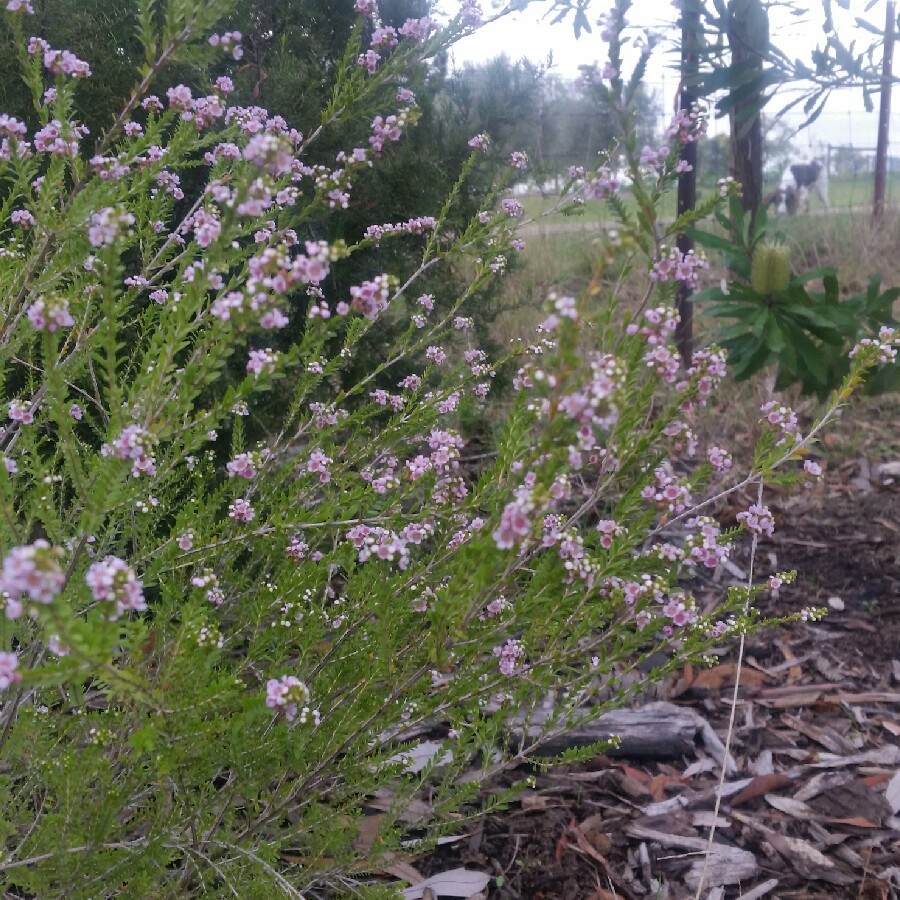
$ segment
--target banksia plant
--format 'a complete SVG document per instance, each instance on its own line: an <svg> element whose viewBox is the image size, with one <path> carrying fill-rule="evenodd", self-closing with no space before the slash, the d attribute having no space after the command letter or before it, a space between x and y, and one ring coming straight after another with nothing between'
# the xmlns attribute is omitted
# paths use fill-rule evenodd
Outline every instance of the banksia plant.
<svg viewBox="0 0 900 900"><path fill-rule="evenodd" d="M791 275L791 263L790 252L786 246L766 241L757 246L752 256L750 281L752 289L759 294L768 296L785 291L788 286Z"/></svg>

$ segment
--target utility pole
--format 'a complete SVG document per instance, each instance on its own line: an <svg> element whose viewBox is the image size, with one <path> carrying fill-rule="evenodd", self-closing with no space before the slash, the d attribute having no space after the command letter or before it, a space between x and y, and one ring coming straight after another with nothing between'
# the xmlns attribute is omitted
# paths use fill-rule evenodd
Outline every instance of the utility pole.
<svg viewBox="0 0 900 900"><path fill-rule="evenodd" d="M881 84L881 90L878 135L875 166L874 190L872 220L873 225L879 224L883 218L884 212L888 148L889 143L891 94L893 48L896 13L894 0L888 0L884 38L884 51Z"/></svg>

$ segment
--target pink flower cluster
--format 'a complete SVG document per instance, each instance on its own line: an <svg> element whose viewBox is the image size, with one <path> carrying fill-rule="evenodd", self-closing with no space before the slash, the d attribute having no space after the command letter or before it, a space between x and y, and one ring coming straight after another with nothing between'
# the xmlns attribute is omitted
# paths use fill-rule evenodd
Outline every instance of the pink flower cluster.
<svg viewBox="0 0 900 900"><path fill-rule="evenodd" d="M498 658L500 672L506 676L513 676L518 667L521 659L525 656L525 650L523 645L520 641L512 639L507 639L505 643L494 647L493 652L494 656Z"/></svg>
<svg viewBox="0 0 900 900"><path fill-rule="evenodd" d="M127 611L142 611L147 608L144 596L142 582L138 580L134 571L125 561L111 554L102 560L90 565L84 577L94 599L100 602L115 602L115 609L109 618L114 621Z"/></svg>
<svg viewBox="0 0 900 900"><path fill-rule="evenodd" d="M255 518L255 511L249 502L244 498L238 498L231 503L228 508L229 512L229 517L238 522L244 523L248 523Z"/></svg>
<svg viewBox="0 0 900 900"><path fill-rule="evenodd" d="M371 527L364 524L357 525L347 532L346 537L358 551L359 562L367 562L370 558L393 562L396 558L399 569L404 570L409 566L409 544L417 545L422 543L425 538L434 529L428 524L410 523L398 533L381 527Z"/></svg>
<svg viewBox="0 0 900 900"><path fill-rule="evenodd" d="M694 624L697 620L697 611L694 602L681 595L668 597L662 608L662 614L671 621L672 626L683 627L688 624ZM668 634L667 630L671 625L663 628L664 633Z"/></svg>
<svg viewBox="0 0 900 900"><path fill-rule="evenodd" d="M23 228L28 229L32 227L36 224L36 220L31 212L27 210L14 210L10 215L10 222L14 225L18 225Z"/></svg>
<svg viewBox="0 0 900 900"><path fill-rule="evenodd" d="M294 160L293 148L289 139L281 135L269 133L261 133L253 136L244 148L243 155L245 159L274 176L286 175L292 173Z"/></svg>
<svg viewBox="0 0 900 900"><path fill-rule="evenodd" d="M91 214L91 224L88 230L88 237L90 244L94 247L100 247L112 244L120 235L125 230L134 224L135 218L132 213L109 207Z"/></svg>
<svg viewBox="0 0 900 900"><path fill-rule="evenodd" d="M18 664L18 658L15 653L5 652L0 652L0 691L8 689L13 684L21 681L21 673L17 672Z"/></svg>
<svg viewBox="0 0 900 900"><path fill-rule="evenodd" d="M587 173L585 182L582 188L582 193L585 199L603 200L619 191L621 185L619 181L606 166L602 166L595 171Z"/></svg>
<svg viewBox="0 0 900 900"><path fill-rule="evenodd" d="M10 420L19 422L23 425L29 425L33 423L34 419L34 415L37 411L40 405L25 401L16 400L11 401L9 405L9 416Z"/></svg>
<svg viewBox="0 0 900 900"><path fill-rule="evenodd" d="M406 37L417 43L424 43L435 28L435 22L429 16L419 18L408 18L400 28L399 33L401 36Z"/></svg>
<svg viewBox="0 0 900 900"><path fill-rule="evenodd" d="M143 427L135 424L125 427L117 438L111 444L105 443L101 448L101 454L106 457L112 456L133 461L132 474L135 478L142 475L154 476L156 472L154 457L151 452L156 443L155 437Z"/></svg>
<svg viewBox="0 0 900 900"><path fill-rule="evenodd" d="M9 138L18 139L27 133L27 127L23 122L4 113L0 115L0 135Z"/></svg>
<svg viewBox="0 0 900 900"><path fill-rule="evenodd" d="M526 499L509 502L504 508L498 528L492 533L496 546L501 549L512 549L529 535L531 528L531 518L532 508L530 503Z"/></svg>
<svg viewBox="0 0 900 900"><path fill-rule="evenodd" d="M655 485L648 485L642 489L641 494L643 498L653 502L660 508L675 513L681 513L690 507L693 503L688 483L685 478L678 479L664 466L660 466L654 471Z"/></svg>
<svg viewBox="0 0 900 900"><path fill-rule="evenodd" d="M682 145L698 141L706 133L708 122L705 110L698 104L694 104L690 110L680 109L674 116L667 130L667 136L670 140L676 138Z"/></svg>
<svg viewBox="0 0 900 900"><path fill-rule="evenodd" d="M521 217L524 212L524 208L520 202L511 198L506 198L501 201L501 210L507 215L513 217Z"/></svg>
<svg viewBox="0 0 900 900"><path fill-rule="evenodd" d="M852 359L859 357L873 364L877 363L886 364L897 362L897 348L900 344L900 330L887 326L881 326L877 339L863 338L850 352L848 356Z"/></svg>
<svg viewBox="0 0 900 900"><path fill-rule="evenodd" d="M69 311L68 302L65 298L57 297L41 297L28 307L27 314L29 321L36 330L54 332L61 328L66 328L74 326L75 322Z"/></svg>
<svg viewBox="0 0 900 900"><path fill-rule="evenodd" d="M219 585L217 576L210 570L206 569L200 575L196 575L191 578L191 585L200 589L205 589L206 593L205 596L206 600L216 606L221 606L225 599L225 593Z"/></svg>
<svg viewBox="0 0 900 900"><path fill-rule="evenodd" d="M43 61L44 67L54 74L62 74L77 78L85 78L91 76L91 71L89 65L67 50L53 50L46 41L40 38L31 37L28 44L28 53L32 55L43 54Z"/></svg>
<svg viewBox="0 0 900 900"><path fill-rule="evenodd" d="M298 537L294 537L288 546L285 550L286 555L295 562L299 562L306 558L309 552L310 548L308 543Z"/></svg>
<svg viewBox="0 0 900 900"><path fill-rule="evenodd" d="M474 28L480 26L483 21L483 15L478 0L461 0L459 15L463 24Z"/></svg>
<svg viewBox="0 0 900 900"><path fill-rule="evenodd" d="M673 384L677 381L680 368L680 359L676 351L671 347L659 345L649 349L645 354L643 359L648 368L653 369L667 384Z"/></svg>
<svg viewBox="0 0 900 900"><path fill-rule="evenodd" d="M210 35L208 39L208 45L215 47L220 47L225 50L230 52L232 58L237 61L243 58L243 50L240 44L242 37L242 33L236 30L223 33L222 35L214 34Z"/></svg>
<svg viewBox="0 0 900 900"><path fill-rule="evenodd" d="M383 273L370 280L365 281L360 285L350 287L351 303L352 307L373 322L383 311L387 310L390 292L390 279L388 275Z"/></svg>
<svg viewBox="0 0 900 900"><path fill-rule="evenodd" d="M327 467L334 461L322 451L317 449L312 452L307 462L307 471L318 476L319 482L323 484L331 482L331 475Z"/></svg>
<svg viewBox="0 0 900 900"><path fill-rule="evenodd" d="M795 443L800 440L800 436L797 416L794 411L775 400L771 400L762 405L760 409L764 416L763 421L780 430L782 437L776 444L780 445L786 443Z"/></svg>
<svg viewBox="0 0 900 900"><path fill-rule="evenodd" d="M645 145L641 148L639 161L642 166L658 167L660 163L665 161L668 155L669 151L668 147L662 147L658 149L654 149L648 145Z"/></svg>
<svg viewBox="0 0 900 900"><path fill-rule="evenodd" d="M377 71L378 64L381 60L381 56L372 49L368 49L365 53L359 55L357 59L357 63L360 67L364 67L369 74L373 74Z"/></svg>
<svg viewBox="0 0 900 900"><path fill-rule="evenodd" d="M418 235L434 229L437 221L431 216L410 218L407 222L395 223L389 223L382 225L372 225L367 228L364 235L364 239L374 239L378 244L385 234L399 234L404 233Z"/></svg>
<svg viewBox="0 0 900 900"><path fill-rule="evenodd" d="M398 44L397 30L391 26L379 26L374 29L370 43L371 48L382 47L388 49L394 49Z"/></svg>
<svg viewBox="0 0 900 900"><path fill-rule="evenodd" d="M311 695L307 685L294 676L284 675L279 679L269 679L266 686L267 690L266 705L277 713L283 715L288 722L299 721L300 724L304 724L311 719L318 726L320 719L319 710L312 710L309 706Z"/></svg>
<svg viewBox="0 0 900 900"><path fill-rule="evenodd" d="M271 374L275 369L279 354L269 348L261 350L254 350L250 351L245 370L257 377L265 372Z"/></svg>
<svg viewBox="0 0 900 900"><path fill-rule="evenodd" d="M490 138L488 134L484 133L480 133L471 138L468 142L468 147L486 154L489 149L490 145Z"/></svg>
<svg viewBox="0 0 900 900"><path fill-rule="evenodd" d="M726 355L724 351L716 347L698 349L693 353L690 367L687 372L688 377L696 382L696 386L699 399L694 401L696 405L703 406L727 374ZM682 382L677 385L678 390L687 389L688 382Z"/></svg>
<svg viewBox="0 0 900 900"><path fill-rule="evenodd" d="M45 152L55 156L68 157L74 158L78 156L80 139L89 133L88 127L71 123L63 124L59 119L54 119L36 132L34 138L34 147L39 152Z"/></svg>
<svg viewBox="0 0 900 900"><path fill-rule="evenodd" d="M684 284L690 289L694 289L698 283L700 271L710 268L706 258L701 254L697 254L692 250L686 254L682 254L676 248L672 248L667 256L662 257L656 261L649 274L651 281L658 282L678 281Z"/></svg>
<svg viewBox="0 0 900 900"><path fill-rule="evenodd" d="M627 533L627 529L619 525L615 520L603 519L598 521L595 529L600 536L599 542L601 547L608 549L611 547L616 536Z"/></svg>
<svg viewBox="0 0 900 900"><path fill-rule="evenodd" d="M18 618L22 612L21 598L25 597L36 603L49 604L62 590L67 579L59 564L59 551L51 547L47 540L39 539L32 544L12 548L4 558L0 580L0 590L8 595L5 612L6 618L11 619Z"/></svg>
<svg viewBox="0 0 900 900"><path fill-rule="evenodd" d="M520 170L525 170L528 166L528 156L523 152L519 151L515 151L510 154L508 161L509 165L514 168Z"/></svg>
<svg viewBox="0 0 900 900"><path fill-rule="evenodd" d="M758 534L770 535L774 533L775 527L774 517L766 505L752 504L748 509L737 514L736 518L738 522L742 523L751 531Z"/></svg>
<svg viewBox="0 0 900 900"><path fill-rule="evenodd" d="M714 446L707 451L707 457L710 463L717 472L725 472L732 468L733 462L733 458L731 453L721 448Z"/></svg>
<svg viewBox="0 0 900 900"><path fill-rule="evenodd" d="M273 454L266 447L261 450L241 453L226 464L227 477L240 477L250 480L256 477L259 470Z"/></svg>
<svg viewBox="0 0 900 900"><path fill-rule="evenodd" d="M30 0L8 0L6 7L7 12L24 12L33 15L34 13L34 9Z"/></svg>
<svg viewBox="0 0 900 900"><path fill-rule="evenodd" d="M704 516L689 519L686 523L686 527L697 532L686 541L687 555L685 561L687 565L693 565L698 562L708 568L715 569L721 560L728 557L730 550L729 544L720 542L721 529L718 522L713 518Z"/></svg>
<svg viewBox="0 0 900 900"><path fill-rule="evenodd" d="M383 117L379 115L374 118L371 125L371 134L369 138L369 142L376 154L380 153L387 142L397 142L400 138L407 119L407 113L404 109L397 115L390 115Z"/></svg>
<svg viewBox="0 0 900 900"><path fill-rule="evenodd" d="M640 334L647 338L647 343L652 346L664 346L672 341L679 319L679 314L675 308L666 306L660 306L655 308L646 310L640 324L633 323L627 326L626 331L628 335Z"/></svg>

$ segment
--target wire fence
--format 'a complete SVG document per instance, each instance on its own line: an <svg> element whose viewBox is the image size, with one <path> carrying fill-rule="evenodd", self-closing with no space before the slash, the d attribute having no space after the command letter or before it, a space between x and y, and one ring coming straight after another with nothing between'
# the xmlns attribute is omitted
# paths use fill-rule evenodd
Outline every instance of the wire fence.
<svg viewBox="0 0 900 900"><path fill-rule="evenodd" d="M875 110L867 112L857 94L846 91L833 95L816 121L803 128L806 117L801 108L778 116L788 99L777 97L771 101L764 112L764 130L767 136L764 151L765 184L770 189L777 184L786 166L795 162L816 159L826 166L829 179L829 201L833 209L870 208L873 200L875 155L878 124L877 95ZM700 146L698 174L700 180L710 182L730 174L730 125L727 117L717 117L711 107L707 136ZM653 102L642 116L646 127L660 143L674 113L676 82L673 78L644 82ZM893 205L900 204L900 111L891 115L887 168L886 201ZM549 148L543 159L547 171L562 171L573 159L562 156L555 160L553 150ZM568 121L563 117L556 122L557 128L580 134L589 133L582 120ZM576 161L589 166L602 146L584 147L584 158Z"/></svg>

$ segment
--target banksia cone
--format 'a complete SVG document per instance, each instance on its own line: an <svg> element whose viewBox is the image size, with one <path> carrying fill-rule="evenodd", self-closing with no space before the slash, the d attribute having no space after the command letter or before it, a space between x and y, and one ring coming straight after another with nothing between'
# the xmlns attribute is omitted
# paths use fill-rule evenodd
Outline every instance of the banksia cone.
<svg viewBox="0 0 900 900"><path fill-rule="evenodd" d="M789 282L791 274L791 261L788 249L782 245L778 245L766 243L758 246L752 258L751 271L751 287L758 294L767 295L785 290Z"/></svg>

